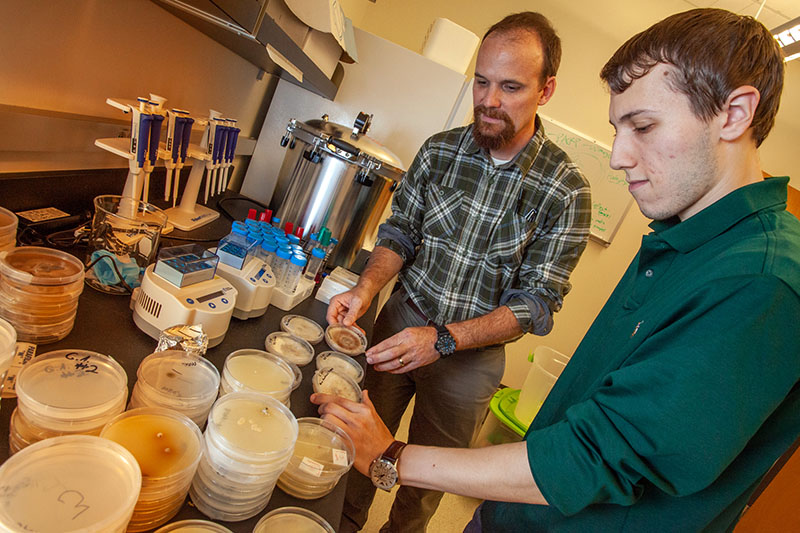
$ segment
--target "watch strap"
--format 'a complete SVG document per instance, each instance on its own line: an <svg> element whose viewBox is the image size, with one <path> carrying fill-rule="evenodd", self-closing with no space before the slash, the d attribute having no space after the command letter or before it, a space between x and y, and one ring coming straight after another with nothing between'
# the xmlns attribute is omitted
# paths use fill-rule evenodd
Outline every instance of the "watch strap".
<svg viewBox="0 0 800 533"><path fill-rule="evenodd" d="M403 450L407 445L407 443L395 440L383 453L381 457L389 461L393 464L395 464Z"/></svg>
<svg viewBox="0 0 800 533"><path fill-rule="evenodd" d="M437 332L437 339L434 345L434 347L442 359L448 357L454 353L456 349L456 342L449 330L445 325L432 324Z"/></svg>

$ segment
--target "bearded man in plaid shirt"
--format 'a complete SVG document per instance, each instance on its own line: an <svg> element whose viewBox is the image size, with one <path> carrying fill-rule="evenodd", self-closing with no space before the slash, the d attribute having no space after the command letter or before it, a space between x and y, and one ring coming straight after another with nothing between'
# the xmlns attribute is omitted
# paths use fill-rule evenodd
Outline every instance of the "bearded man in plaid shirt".
<svg viewBox="0 0 800 533"><path fill-rule="evenodd" d="M366 353L368 365L365 388L384 422L394 434L412 396L416 396L409 437L411 444L467 448L480 427L490 400L500 384L505 364L504 344L528 333L547 335L570 287L569 277L588 241L591 205L588 182L564 152L549 141L535 112L553 96L561 53L560 40L548 20L536 12L510 15L490 28L483 39L477 58L473 90L474 124L437 134L424 143L394 196L391 217L380 227L376 246L356 287L331 299L327 318L330 323L354 324L384 285L399 273L398 287L376 320L372 346ZM403 486L398 490L385 531L424 531L443 493ZM350 475L340 531L355 531L364 526L375 489L369 479L353 471Z"/></svg>

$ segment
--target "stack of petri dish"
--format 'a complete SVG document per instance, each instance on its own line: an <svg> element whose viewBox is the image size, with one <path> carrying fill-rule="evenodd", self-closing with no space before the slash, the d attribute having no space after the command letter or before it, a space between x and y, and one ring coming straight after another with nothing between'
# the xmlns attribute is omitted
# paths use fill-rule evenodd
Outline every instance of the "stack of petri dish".
<svg viewBox="0 0 800 533"><path fill-rule="evenodd" d="M45 344L55 342L67 336L73 327L80 295L83 289L84 272L82 263L71 255L61 251L38 247L20 247L8 251L5 257L0 257L0 317L14 325L19 340L39 344Z"/></svg>
<svg viewBox="0 0 800 533"><path fill-rule="evenodd" d="M0 318L0 393L2 392L6 374L13 360L16 349L16 333L12 325Z"/></svg>
<svg viewBox="0 0 800 533"><path fill-rule="evenodd" d="M362 402L362 392L358 384L346 374L340 372L330 367L326 367L321 369L316 370L312 378L312 388L315 393L322 393L341 397L356 402Z"/></svg>
<svg viewBox="0 0 800 533"><path fill-rule="evenodd" d="M216 399L220 383L220 374L214 365L203 357L194 355L178 350L166 350L151 354L143 359L137 371L137 381L133 388L129 405L129 409L140 407L162 407L172 409L186 415L202 429L205 424L211 407Z"/></svg>
<svg viewBox="0 0 800 533"><path fill-rule="evenodd" d="M136 459L123 447L116 443L96 436L74 435L55 437L35 444L8 459L0 468L0 531L15 533L35 531L43 533L113 533L125 531L139 494L141 475Z"/></svg>
<svg viewBox="0 0 800 533"><path fill-rule="evenodd" d="M249 392L233 392L220 398L212 408L204 435L205 450L190 490L191 501L205 515L215 520L232 521L242 521L256 515L266 507L278 478L285 468L292 455L298 433L297 421L289 409L277 400L267 395Z"/></svg>
<svg viewBox="0 0 800 533"><path fill-rule="evenodd" d="M281 331L269 334L265 340L265 346L267 351L294 363L299 366L303 366L309 363L313 359L315 351L309 342L301 338L286 332Z"/></svg>
<svg viewBox="0 0 800 533"><path fill-rule="evenodd" d="M231 530L219 524L210 521L189 519L171 523L160 528L154 533L232 533Z"/></svg>
<svg viewBox="0 0 800 533"><path fill-rule="evenodd" d="M9 438L10 451L14 453L31 444L47 438L63 435L77 434L98 435L106 423L124 410L128 392L126 371L109 356L85 350L59 350L43 354L23 366L16 380L17 407L11 415Z"/></svg>
<svg viewBox="0 0 800 533"><path fill-rule="evenodd" d="M354 444L346 433L331 423L318 418L309 417L298 419L298 437L292 457L277 484L285 493L301 499L316 499L329 494L335 487L339 480L352 466L355 456Z"/></svg>
<svg viewBox="0 0 800 533"><path fill-rule="evenodd" d="M358 384L362 382L365 374L364 369L359 362L347 355L334 351L326 351L317 355L316 360L317 369L332 368L337 371L350 377Z"/></svg>
<svg viewBox="0 0 800 533"><path fill-rule="evenodd" d="M18 224L18 218L14 213L4 208L0 207L0 252L9 250L15 247L16 239L16 232Z"/></svg>
<svg viewBox="0 0 800 533"><path fill-rule="evenodd" d="M156 407L144 407L127 411L117 416L104 427L100 435L125 447L136 459L141 470L142 478L141 490L128 527L129 532L147 531L163 524L173 517L182 507L202 454L202 434L196 424L186 416L171 409Z"/></svg>
<svg viewBox="0 0 800 533"><path fill-rule="evenodd" d="M240 349L229 354L224 363L220 385L220 396L236 391L248 391L266 394L289 406L291 392L299 386L302 376L298 367L292 363L276 355L264 351L252 349Z"/></svg>
<svg viewBox="0 0 800 533"><path fill-rule="evenodd" d="M296 532L301 531L305 533L335 533L335 531L326 520L317 514L309 510L297 507L283 507L271 511L261 518L254 528L253 533Z"/></svg>

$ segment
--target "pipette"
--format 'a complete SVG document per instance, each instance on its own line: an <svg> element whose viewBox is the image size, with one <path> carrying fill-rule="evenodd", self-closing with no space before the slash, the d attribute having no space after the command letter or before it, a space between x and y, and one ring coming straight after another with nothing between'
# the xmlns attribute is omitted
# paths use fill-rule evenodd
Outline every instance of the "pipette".
<svg viewBox="0 0 800 533"><path fill-rule="evenodd" d="M237 141L240 129L235 127L237 121L233 119L229 119L229 132L227 140L224 160L223 165L222 189L223 191L227 189L228 179L228 173L233 161Z"/></svg>
<svg viewBox="0 0 800 533"><path fill-rule="evenodd" d="M142 199L146 204L149 200L149 187L150 175L156 164L158 157L158 150L161 131L161 127L165 117L158 112L159 103L153 102L148 102L152 111L151 116L151 123L148 147L148 156L144 165L144 180Z"/></svg>
<svg viewBox="0 0 800 533"><path fill-rule="evenodd" d="M193 118L189 117L187 111L181 111L182 115L177 119L184 123L182 134L180 141L180 149L179 156L176 167L176 172L174 178L173 202L173 207L175 207L179 189L180 173L185 164L191 136L192 126L195 122Z"/></svg>
<svg viewBox="0 0 800 533"><path fill-rule="evenodd" d="M226 124L224 118L217 127L217 141L214 151L213 164L214 162L212 188L212 195L219 194L222 180L222 173L220 169L223 161L229 132L229 128Z"/></svg>
<svg viewBox="0 0 800 533"><path fill-rule="evenodd" d="M216 144L217 124L217 117L210 117L208 125L208 144L206 148L206 153L209 157L206 162L205 166L207 171L205 188L204 203L208 203L209 194L209 190L212 183L214 163L213 160L214 152Z"/></svg>
<svg viewBox="0 0 800 533"><path fill-rule="evenodd" d="M184 122L176 120L181 116L177 109L172 109L167 112L167 134L165 144L165 150L160 155L164 160L166 171L164 197L165 202L169 200L171 192L172 175L173 171L177 165Z"/></svg>

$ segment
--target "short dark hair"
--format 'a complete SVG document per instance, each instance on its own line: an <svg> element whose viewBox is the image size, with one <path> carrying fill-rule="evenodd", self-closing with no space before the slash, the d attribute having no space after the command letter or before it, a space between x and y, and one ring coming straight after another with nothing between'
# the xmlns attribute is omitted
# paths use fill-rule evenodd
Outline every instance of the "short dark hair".
<svg viewBox="0 0 800 533"><path fill-rule="evenodd" d="M614 93L623 93L635 80L644 76L659 63L674 66L669 80L675 90L687 96L693 112L698 118L708 121L719 112L732 91L743 85L752 85L761 93L751 126L756 146L760 146L774 124L779 105L784 79L784 62L780 48L768 30L752 17L739 15L722 9L702 8L691 10L668 17L633 37L620 47L602 69L600 75Z"/></svg>
<svg viewBox="0 0 800 533"><path fill-rule="evenodd" d="M482 42L492 33L506 34L524 31L534 34L539 39L543 53L543 66L539 82L543 83L550 77L556 75L560 64L561 56L561 41L549 20L539 13L527 11L509 15L489 28L483 37Z"/></svg>

